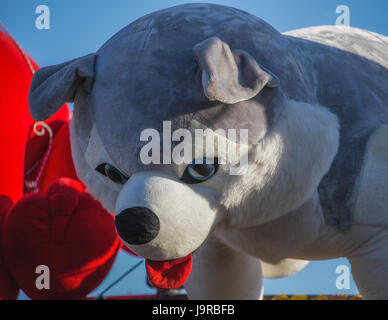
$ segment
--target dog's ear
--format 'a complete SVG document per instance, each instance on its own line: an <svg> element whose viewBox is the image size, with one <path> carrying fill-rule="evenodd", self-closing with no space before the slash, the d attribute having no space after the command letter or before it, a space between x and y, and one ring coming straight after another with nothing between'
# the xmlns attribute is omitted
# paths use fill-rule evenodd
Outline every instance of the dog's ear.
<svg viewBox="0 0 388 320"><path fill-rule="evenodd" d="M42 68L36 71L31 82L28 100L31 115L36 120L45 120L53 115L64 103L73 101L77 89L82 83L85 90L89 92L91 91L95 76L95 68L96 54L91 54L60 64Z"/></svg>
<svg viewBox="0 0 388 320"><path fill-rule="evenodd" d="M202 83L205 94L209 100L216 100L228 104L232 104L250 99L257 95L265 86L272 87L277 87L280 81L274 74L260 66L253 57L246 52L241 50L235 50L231 51L228 44L215 37L212 37L194 46L193 50L202 73Z"/></svg>

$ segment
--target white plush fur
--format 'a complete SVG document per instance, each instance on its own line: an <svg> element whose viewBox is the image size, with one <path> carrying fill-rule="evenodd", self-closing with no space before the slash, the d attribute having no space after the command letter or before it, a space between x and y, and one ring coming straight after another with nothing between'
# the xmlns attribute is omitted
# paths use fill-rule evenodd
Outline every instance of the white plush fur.
<svg viewBox="0 0 388 320"><path fill-rule="evenodd" d="M74 121L71 119L70 127L71 149L74 165L78 176L86 185L88 190L96 199L100 200L103 206L110 212L114 212L116 200L121 188L119 185L114 183L93 169L98 165L104 162L108 163L112 162L107 153L104 146L99 138L97 130L93 128L88 142L88 146L85 155L81 150L74 126ZM90 161L89 163L86 159Z"/></svg>
<svg viewBox="0 0 388 320"><path fill-rule="evenodd" d="M215 236L228 245L237 251L241 251L255 257L259 257L262 261L271 264L266 266L266 273L271 274L286 275L297 267L289 263L290 271L286 270L284 260L292 257L318 238L321 228L324 224L319 200L318 193L314 192L310 199L298 208L270 222L264 224L242 228L232 228L228 226L220 227L215 231ZM311 258L307 254L305 257L301 256L297 258L308 259ZM282 268L279 264L284 263ZM279 265L272 267L271 265Z"/></svg>
<svg viewBox="0 0 388 320"><path fill-rule="evenodd" d="M336 116L323 107L295 101L288 100L277 122L266 136L249 154L249 166L246 174L239 176L234 176L224 189L221 202L228 211L228 219L227 223L231 226L251 226L265 223L275 219L297 208L310 197L324 175L328 170L337 151L339 137L338 122Z"/></svg>
<svg viewBox="0 0 388 320"><path fill-rule="evenodd" d="M263 277L273 279L285 277L292 275L302 270L308 265L309 261L304 260L290 259L285 259L276 264L270 264L263 262L261 263L262 269Z"/></svg>
<svg viewBox="0 0 388 320"><path fill-rule="evenodd" d="M125 185L120 193L116 203L116 215L125 209L138 206L142 207L146 207L153 211L158 217L160 221L160 229L156 238L144 245L126 245L138 254L153 260L163 260L181 258L195 251L207 238L222 217L223 211L217 208L215 192L211 190L200 186L184 184L179 180L170 175L153 172L142 173L134 174L131 178Z"/></svg>
<svg viewBox="0 0 388 320"><path fill-rule="evenodd" d="M362 169L353 197L355 202L354 207L354 214L355 222L365 224L388 227L388 194L387 190L388 182L388 125L383 125L373 133L368 142Z"/></svg>
<svg viewBox="0 0 388 320"><path fill-rule="evenodd" d="M361 294L366 299L379 299L388 300L388 285L387 281L388 267L388 256L387 252L388 244L388 228L380 228L380 231L372 237L355 251L355 252L348 257L352 267L352 272L354 279Z"/></svg>
<svg viewBox="0 0 388 320"><path fill-rule="evenodd" d="M254 300L261 299L263 295L263 291L262 276L260 260L238 251L234 250L212 237L206 243L202 249L199 256L194 256L191 274L185 284L189 299L245 299Z"/></svg>

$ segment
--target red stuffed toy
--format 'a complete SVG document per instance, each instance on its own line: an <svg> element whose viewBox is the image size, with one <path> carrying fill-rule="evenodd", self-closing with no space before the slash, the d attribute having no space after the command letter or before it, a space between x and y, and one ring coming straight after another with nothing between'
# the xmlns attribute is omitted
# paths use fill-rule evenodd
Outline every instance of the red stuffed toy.
<svg viewBox="0 0 388 320"><path fill-rule="evenodd" d="M120 244L115 232L113 218L104 210L100 204L84 191L84 186L72 179L62 178L54 182L45 195L37 192L31 192L17 202L5 223L5 257L11 273L28 296L33 299L81 299L100 284L110 269ZM35 268L40 265L48 266L50 275L49 290L38 289L35 283L38 276Z"/></svg>
<svg viewBox="0 0 388 320"><path fill-rule="evenodd" d="M121 244L115 232L113 216L101 207L100 203L95 200L84 190L84 186L78 181L71 157L69 137L69 127L70 113L67 105L43 124L34 122L29 113L27 99L29 87L33 72L38 68L37 64L29 57L5 31L0 28L0 67L2 71L0 78L0 110L1 114L0 141L1 158L0 191L0 299L16 299L20 288L32 299L46 299L83 298L102 282L109 271ZM50 271L50 289L37 289L35 281L38 276L35 269L39 265L47 265Z"/></svg>

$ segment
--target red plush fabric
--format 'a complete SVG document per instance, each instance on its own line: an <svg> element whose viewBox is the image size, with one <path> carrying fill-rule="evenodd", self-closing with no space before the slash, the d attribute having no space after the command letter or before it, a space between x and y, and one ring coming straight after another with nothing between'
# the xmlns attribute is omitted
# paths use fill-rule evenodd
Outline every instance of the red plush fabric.
<svg viewBox="0 0 388 320"><path fill-rule="evenodd" d="M9 209L13 202L17 201L23 194L23 174L25 145L27 140L32 119L29 114L27 100L28 90L32 75L31 71L23 55L18 47L9 36L8 36L0 29L0 115L0 148L1 152L0 163L0 235L3 235L4 228L3 224ZM2 244L2 237L0 237L0 299L16 299L19 289L15 282L10 275L3 259Z"/></svg>
<svg viewBox="0 0 388 320"><path fill-rule="evenodd" d="M156 288L163 289L168 289L177 288L183 285L187 279L190 273L192 265L192 254L180 259L169 261L154 261L146 259L146 268L148 277L151 282Z"/></svg>
<svg viewBox="0 0 388 320"><path fill-rule="evenodd" d="M190 274L192 266L192 254L191 254L183 258L170 261L155 261L147 259L145 261L147 276L152 285L156 288L161 289L171 289L181 287L185 283L187 279ZM125 243L121 243L123 250L133 255L137 256L138 255L123 244Z"/></svg>
<svg viewBox="0 0 388 320"><path fill-rule="evenodd" d="M69 131L69 122L66 122L59 128L55 135L53 139L52 148L50 153L45 164L44 169L40 178L38 185L38 187L41 193L45 194L54 181L60 177L66 177L74 180L78 180L73 163L71 155ZM37 170L28 178L36 177ZM29 152L28 145L27 147L27 152Z"/></svg>
<svg viewBox="0 0 388 320"><path fill-rule="evenodd" d="M169 261L156 261L145 259L146 270L148 279L155 288L162 289L171 289L181 287L185 283L187 279L190 274L192 266L192 254L191 254L183 258ZM137 257L137 254L124 245L121 241L121 249Z"/></svg>
<svg viewBox="0 0 388 320"><path fill-rule="evenodd" d="M5 300L16 299L19 292L19 288L17 284L10 274L4 260L3 253L2 243L1 239L3 234L3 227L5 219L9 209L13 204L11 199L4 196L0 196L0 300L4 299Z"/></svg>
<svg viewBox="0 0 388 320"><path fill-rule="evenodd" d="M28 94L30 82L32 78L32 71L38 68L37 64L28 56L4 30L0 28L0 124L0 148L1 152L0 163L0 218L4 223L5 216L11 204L22 197L24 188L24 167L30 168L30 163L35 163L44 152L47 147L48 137L36 137L32 132L32 126L34 122L28 110ZM13 280L9 277L9 273L2 257L4 253L0 252L0 298L11 299L17 296L18 289ZM70 117L69 110L65 106L53 117L48 121L55 133ZM26 152L26 144L34 139L33 147ZM2 241L0 237L0 251L2 246Z"/></svg>
<svg viewBox="0 0 388 320"><path fill-rule="evenodd" d="M52 149L48 156L48 160L45 165L42 171L42 175L39 181L38 188L42 191L46 191L48 186L56 179L63 176L73 178L77 180L71 157L68 128L70 116L70 113L66 105L60 110L59 114L56 114L44 122L49 126L53 133ZM41 166L39 160L41 160L48 150L49 144L49 133L45 132L42 136L36 135L31 127L29 137L25 149L24 169L25 177L25 181L30 181L35 179ZM63 160L53 166L51 158L53 153L56 153L55 159L59 158L58 154L63 157ZM48 162L51 162L49 173L45 172L48 170ZM24 186L24 191L27 192L32 191ZM35 170L29 170L38 163L38 164ZM58 171L55 169L58 165ZM68 169L63 170L64 167Z"/></svg>
<svg viewBox="0 0 388 320"><path fill-rule="evenodd" d="M56 181L49 189L46 196L39 193L29 193L15 204L5 223L4 242L4 254L9 270L25 293L32 299L78 299L83 298L100 284L109 271L120 246L120 242L115 232L113 216L102 208L100 204L84 191L84 187L77 181L70 179L63 178ZM37 265L47 265L50 270L50 289L37 289L35 284L36 278L40 275L35 273Z"/></svg>
<svg viewBox="0 0 388 320"><path fill-rule="evenodd" d="M28 56L4 30L0 29L0 115L0 148L1 152L0 163L0 195L8 196L11 200L15 202L23 195L24 183L24 171L25 163L27 169L38 160L47 148L48 136L42 137L36 137L32 131L32 126L34 122L29 112L28 105L28 96L29 88L32 77L32 70L38 69L38 65ZM70 115L67 105L46 122L51 126L55 133L63 124L69 120ZM28 153L26 153L26 145L29 139L33 139L36 143L32 143L33 147L28 148Z"/></svg>
<svg viewBox="0 0 388 320"><path fill-rule="evenodd" d="M14 201L18 200L23 194L23 179L24 157L25 147L31 125L33 121L29 113L27 99L29 86L32 76L32 74L26 61L20 50L12 40L4 33L0 31L0 115L0 148L2 155L0 159L1 174L0 179L0 195L6 194Z"/></svg>

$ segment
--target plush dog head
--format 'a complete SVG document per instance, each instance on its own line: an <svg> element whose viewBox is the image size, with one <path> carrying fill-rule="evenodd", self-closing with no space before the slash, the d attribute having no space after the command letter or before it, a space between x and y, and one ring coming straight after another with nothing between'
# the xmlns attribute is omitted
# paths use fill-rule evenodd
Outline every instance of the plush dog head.
<svg viewBox="0 0 388 320"><path fill-rule="evenodd" d="M297 207L310 196L329 167L337 148L337 119L321 107L288 100L282 92L282 74L291 70L279 70L288 54L282 35L260 19L235 9L212 5L183 5L148 15L134 22L116 34L95 53L58 65L40 69L34 76L29 97L31 113L35 119L43 120L54 114L65 101L74 101L74 117L71 135L73 157L79 177L86 183L91 193L116 215L116 227L119 235L128 247L138 254L152 260L165 260L181 258L196 251L217 226L239 227L268 222Z"/></svg>

